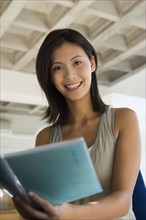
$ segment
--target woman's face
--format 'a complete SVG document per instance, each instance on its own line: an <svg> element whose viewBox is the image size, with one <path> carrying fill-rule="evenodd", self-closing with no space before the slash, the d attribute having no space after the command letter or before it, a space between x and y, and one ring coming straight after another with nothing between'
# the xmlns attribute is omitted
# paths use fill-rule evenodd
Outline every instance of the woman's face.
<svg viewBox="0 0 146 220"><path fill-rule="evenodd" d="M94 56L90 61L87 55L81 47L75 44L73 44L65 42L63 45L54 50L52 57L51 78L54 85L59 92L64 96L66 100L75 101L84 98L90 92L91 80L91 74L95 69L96 66Z"/></svg>

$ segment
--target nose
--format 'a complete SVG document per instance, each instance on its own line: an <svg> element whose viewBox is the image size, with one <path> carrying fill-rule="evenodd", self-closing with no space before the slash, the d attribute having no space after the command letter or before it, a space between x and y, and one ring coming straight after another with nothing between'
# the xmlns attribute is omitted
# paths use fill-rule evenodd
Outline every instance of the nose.
<svg viewBox="0 0 146 220"><path fill-rule="evenodd" d="M66 80L71 80L75 78L76 77L76 73L74 69L70 67L66 67L65 70L65 76Z"/></svg>

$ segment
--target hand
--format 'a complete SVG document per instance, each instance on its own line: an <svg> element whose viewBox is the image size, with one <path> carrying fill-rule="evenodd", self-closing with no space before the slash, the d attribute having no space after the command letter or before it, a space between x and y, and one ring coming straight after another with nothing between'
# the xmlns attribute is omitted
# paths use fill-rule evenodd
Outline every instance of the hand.
<svg viewBox="0 0 146 220"><path fill-rule="evenodd" d="M35 220L39 219L37 220L58 220L60 219L59 214L60 216L60 206L53 206L53 205L49 203L45 200L37 195L37 194L30 192L28 194L32 200L36 203L41 207L43 211L40 211L31 207L31 206L26 203L21 199L17 197L14 197L13 200L15 206L18 211L23 217L23 218L31 220L33 219Z"/></svg>

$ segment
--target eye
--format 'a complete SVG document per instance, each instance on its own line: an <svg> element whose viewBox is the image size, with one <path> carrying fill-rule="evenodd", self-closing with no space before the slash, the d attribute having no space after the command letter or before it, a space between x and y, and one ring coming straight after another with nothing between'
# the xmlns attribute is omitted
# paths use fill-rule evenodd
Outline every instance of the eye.
<svg viewBox="0 0 146 220"><path fill-rule="evenodd" d="M78 61L78 60L74 62L74 65L80 65L81 63L81 61Z"/></svg>
<svg viewBox="0 0 146 220"><path fill-rule="evenodd" d="M56 72L62 70L64 68L60 65L52 67L52 72Z"/></svg>

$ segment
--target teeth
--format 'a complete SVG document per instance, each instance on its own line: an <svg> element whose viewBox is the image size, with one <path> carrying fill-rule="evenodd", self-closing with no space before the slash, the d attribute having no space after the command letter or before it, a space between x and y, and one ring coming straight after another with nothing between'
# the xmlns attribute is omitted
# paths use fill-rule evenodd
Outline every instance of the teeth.
<svg viewBox="0 0 146 220"><path fill-rule="evenodd" d="M81 83L81 82L78 83L65 85L66 88L73 89L78 87Z"/></svg>

